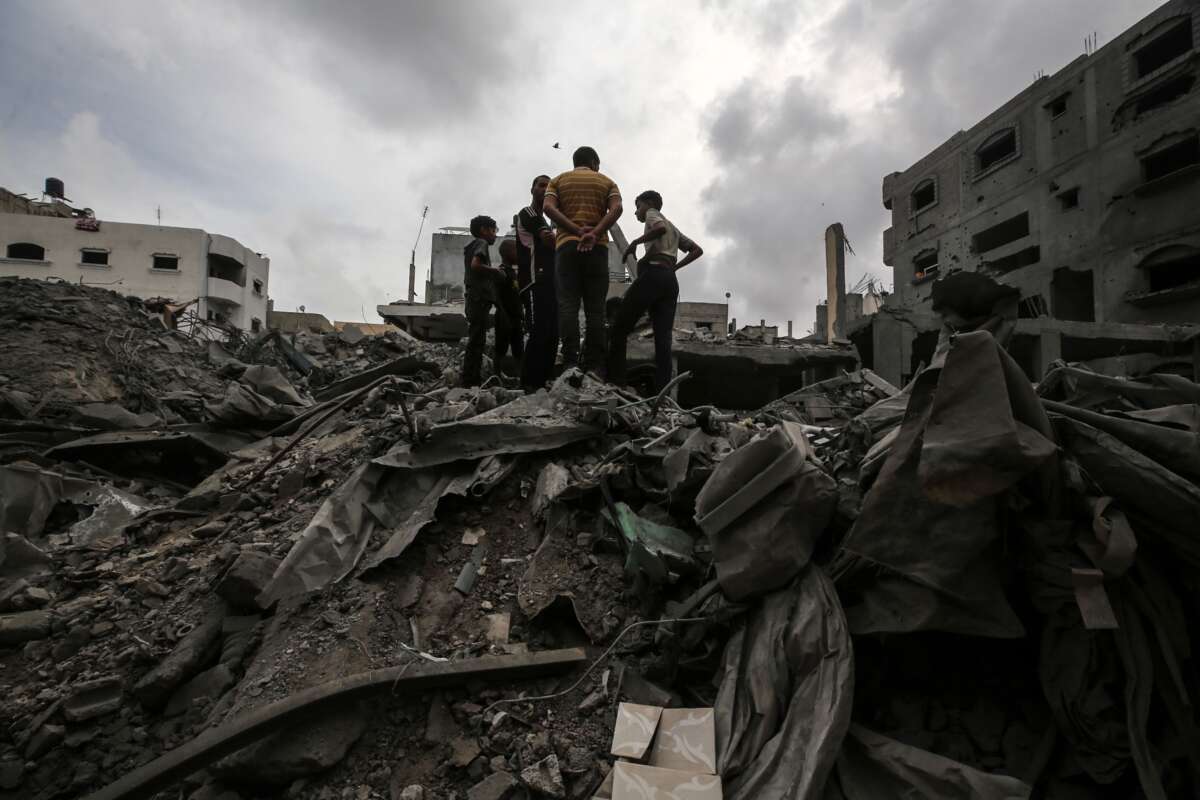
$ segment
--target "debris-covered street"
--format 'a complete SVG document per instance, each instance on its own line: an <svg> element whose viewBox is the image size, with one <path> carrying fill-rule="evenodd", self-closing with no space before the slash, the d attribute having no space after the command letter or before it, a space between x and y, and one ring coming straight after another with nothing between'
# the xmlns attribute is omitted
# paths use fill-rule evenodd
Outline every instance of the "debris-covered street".
<svg viewBox="0 0 1200 800"><path fill-rule="evenodd" d="M933 363L905 388L863 370L807 387L754 412L680 407L666 395L638 399L572 370L545 392L448 388L458 349L405 336L279 336L225 347L168 330L139 302L91 287L7 280L0 287L1 440L0 676L8 710L0 766L4 798L387 798L618 797L635 785L659 793L715 775L724 797L1182 797L1195 791L1192 636L1200 505L1196 384L1175 374L1120 381L1063 363L1034 388L1002 348L1006 322L945 332ZM676 708L700 713L695 743L670 733ZM642 746L616 734L630 725L646 732Z"/></svg>

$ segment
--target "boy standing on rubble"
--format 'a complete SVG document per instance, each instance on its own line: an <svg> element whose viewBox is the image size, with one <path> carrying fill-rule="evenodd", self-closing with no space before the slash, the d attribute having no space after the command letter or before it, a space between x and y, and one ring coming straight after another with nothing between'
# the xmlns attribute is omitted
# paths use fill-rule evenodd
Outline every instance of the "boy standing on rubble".
<svg viewBox="0 0 1200 800"><path fill-rule="evenodd" d="M518 273L517 243L511 239L505 239L500 244L499 249L502 275L497 279L497 293L495 335L495 368L497 374L501 374L501 366L506 353L511 349L519 373L524 352L522 311Z"/></svg>
<svg viewBox="0 0 1200 800"><path fill-rule="evenodd" d="M489 248L495 242L497 234L497 223L490 217L481 214L470 221L470 232L474 238L464 249L465 312L468 324L468 340L463 360L462 383L464 387L478 386L481 382L482 359L490 313L497 300L497 284L503 275L502 270L491 265Z"/></svg>
<svg viewBox="0 0 1200 800"><path fill-rule="evenodd" d="M627 338L643 314L648 312L653 330L655 346L656 389L661 392L672 378L672 358L673 326L679 290L676 272L704 255L702 248L680 232L661 212L663 201L659 192L648 190L636 197L636 218L646 224L643 235L631 241L623 254L623 260L636 253L636 246L645 244L645 255L638 263L637 277L624 294L611 331L607 379L619 386L625 379ZM683 260L676 263L678 250L687 254Z"/></svg>

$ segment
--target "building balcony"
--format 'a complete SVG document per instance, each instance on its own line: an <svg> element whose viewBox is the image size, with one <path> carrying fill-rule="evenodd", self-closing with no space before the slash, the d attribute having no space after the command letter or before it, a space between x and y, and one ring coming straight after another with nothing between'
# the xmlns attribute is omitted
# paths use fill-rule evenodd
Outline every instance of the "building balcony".
<svg viewBox="0 0 1200 800"><path fill-rule="evenodd" d="M219 299L239 306L243 303L244 288L233 281L209 276L208 281L208 297Z"/></svg>
<svg viewBox="0 0 1200 800"><path fill-rule="evenodd" d="M890 227L883 231L883 263L887 266L894 266L895 250L895 239L894 228Z"/></svg>

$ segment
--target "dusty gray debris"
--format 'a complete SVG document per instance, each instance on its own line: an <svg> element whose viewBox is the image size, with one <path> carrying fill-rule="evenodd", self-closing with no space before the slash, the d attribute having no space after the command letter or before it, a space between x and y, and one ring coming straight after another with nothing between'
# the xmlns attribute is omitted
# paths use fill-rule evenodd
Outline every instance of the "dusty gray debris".
<svg viewBox="0 0 1200 800"><path fill-rule="evenodd" d="M566 798L566 791L559 765L557 755L551 754L535 764L526 767L521 773L521 782L535 791L553 798Z"/></svg>
<svg viewBox="0 0 1200 800"><path fill-rule="evenodd" d="M233 609L245 612L254 612L262 609L257 598L270 581L279 565L279 560L254 550L243 550L221 580L216 589L218 595L228 602Z"/></svg>
<svg viewBox="0 0 1200 800"><path fill-rule="evenodd" d="M11 646L21 644L25 642L44 639L50 636L52 618L51 613L44 610L36 610L0 615L0 646Z"/></svg>
<svg viewBox="0 0 1200 800"><path fill-rule="evenodd" d="M170 654L136 683L132 691L144 705L150 708L160 708L165 705L175 689L198 672L216 653L219 645L223 614L214 609L210 611L194 629L178 642Z"/></svg>
<svg viewBox="0 0 1200 800"><path fill-rule="evenodd" d="M214 702L235 683L235 679L229 668L222 663L197 675L173 693L163 713L165 717L171 717L186 713L198 699Z"/></svg>
<svg viewBox="0 0 1200 800"><path fill-rule="evenodd" d="M518 784L517 780L510 774L506 772L495 772L470 788L467 794L468 800L504 800Z"/></svg>
<svg viewBox="0 0 1200 800"><path fill-rule="evenodd" d="M64 717L70 722L81 722L118 711L122 704L123 684L118 676L108 676L73 686L62 707Z"/></svg>

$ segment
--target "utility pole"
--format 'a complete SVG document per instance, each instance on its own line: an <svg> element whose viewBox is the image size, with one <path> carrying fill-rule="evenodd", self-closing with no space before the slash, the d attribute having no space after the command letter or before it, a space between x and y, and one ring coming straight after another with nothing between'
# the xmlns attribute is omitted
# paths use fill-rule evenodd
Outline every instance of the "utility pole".
<svg viewBox="0 0 1200 800"><path fill-rule="evenodd" d="M416 278L415 255L415 250L420 238L429 208L426 204L424 208L420 222L418 233L411 252L409 271L408 292L408 302L411 306L415 301L415 282ZM427 303L429 298L426 298Z"/></svg>

